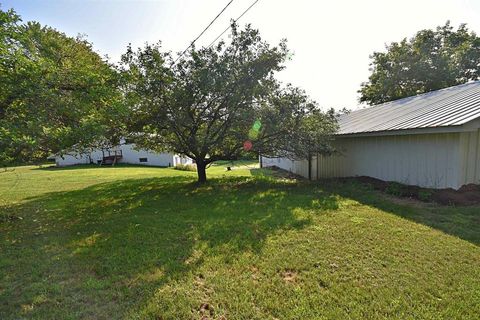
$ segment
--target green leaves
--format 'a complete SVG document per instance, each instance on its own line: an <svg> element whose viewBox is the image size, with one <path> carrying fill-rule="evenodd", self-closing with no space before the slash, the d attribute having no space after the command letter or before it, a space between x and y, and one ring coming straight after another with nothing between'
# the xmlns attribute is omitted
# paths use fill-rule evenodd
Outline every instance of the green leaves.
<svg viewBox="0 0 480 320"><path fill-rule="evenodd" d="M206 164L219 160L235 160L247 151L259 153L295 153L303 156L306 148L317 151L317 146L308 145L306 138L300 150L292 141L312 131L297 132L305 118L311 115L323 115L314 102L310 100L303 90L290 86L283 87L275 78L275 73L283 69L288 56L285 40L273 47L261 38L259 32L248 25L241 31L233 24L229 45L221 41L216 47L192 49L175 63L169 53L163 53L160 44L149 45L135 52L129 47L120 67L124 81L123 87L131 112L130 130L135 137L137 145L146 149L171 151L186 155L196 160L199 171ZM323 119L317 124L323 128L309 128L328 135L335 131L334 120L329 118L328 129L324 126L327 120Z"/></svg>
<svg viewBox="0 0 480 320"><path fill-rule="evenodd" d="M21 23L18 16L12 11L5 12L0 11L0 104L0 125L4 136L0 143L0 151L2 158L17 162L26 162L46 159L47 155L87 144L91 144L100 139L118 135L111 132L123 127L120 121L117 128L104 125L116 118L121 111L120 94L116 87L117 77L116 71L93 50L90 43L81 37L72 38L52 28L44 27L35 22Z"/></svg>
<svg viewBox="0 0 480 320"><path fill-rule="evenodd" d="M480 75L480 38L463 24L455 31L448 21L444 26L438 26L436 30L422 30L409 40L405 39L398 43L394 42L386 47L387 52L374 52L372 56L371 68L372 72L368 82L363 83L359 92L361 94L360 101L375 104L386 102L467 82L471 80L477 80Z"/></svg>
<svg viewBox="0 0 480 320"><path fill-rule="evenodd" d="M275 73L283 69L289 54L285 40L272 47L260 37L259 32L248 25L241 31L234 24L229 45L223 42L212 48L193 48L174 63L170 53L162 51L161 44L148 45L135 51L130 46L115 69L94 52L90 43L81 37L72 38L52 28L44 27L35 22L22 23L13 11L0 12L0 148L2 163L34 161L53 153L87 150L100 143L113 144L128 132L140 148L161 151L173 151L195 159L199 168L217 160L232 160L244 155L246 144L249 151L260 153L291 153L303 156L309 151L323 151L318 142L334 131L333 118L325 117L303 91L291 86L282 86L275 78ZM321 128L306 124L310 116L315 118Z"/></svg>

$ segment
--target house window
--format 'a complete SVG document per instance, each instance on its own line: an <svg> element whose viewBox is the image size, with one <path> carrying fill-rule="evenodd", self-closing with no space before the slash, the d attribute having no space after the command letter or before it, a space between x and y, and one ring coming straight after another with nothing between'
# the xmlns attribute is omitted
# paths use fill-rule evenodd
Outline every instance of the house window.
<svg viewBox="0 0 480 320"><path fill-rule="evenodd" d="M139 162L143 163L148 162L148 159L146 158L139 158Z"/></svg>

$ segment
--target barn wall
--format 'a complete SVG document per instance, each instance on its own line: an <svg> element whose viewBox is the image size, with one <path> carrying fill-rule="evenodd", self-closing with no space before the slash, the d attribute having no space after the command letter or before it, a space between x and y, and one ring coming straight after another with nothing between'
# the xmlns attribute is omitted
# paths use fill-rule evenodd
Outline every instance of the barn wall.
<svg viewBox="0 0 480 320"><path fill-rule="evenodd" d="M193 162L192 159L169 153L159 153L143 150L135 150L133 144L124 144L115 149L122 149L122 158L119 163L137 164L151 166L160 166L164 167L173 166L177 164L189 164ZM82 154L66 155L62 157L58 156L56 158L56 166L65 166L81 164L88 164L91 162L96 163L104 158L101 150L96 150L89 154ZM147 162L140 162L140 158L147 158Z"/></svg>
<svg viewBox="0 0 480 320"><path fill-rule="evenodd" d="M272 158L262 157L262 167L270 167L275 166L287 171L288 171L301 176L308 177L308 160L293 160L286 158ZM314 177L317 175L311 175Z"/></svg>
<svg viewBox="0 0 480 320"><path fill-rule="evenodd" d="M312 178L318 178L364 176L368 176L387 181L396 181L401 183L436 188L458 188L463 184L461 171L462 161L460 146L461 133L439 133L437 134L418 134L391 136L343 138L337 138L335 145L339 151L339 155L329 156L322 156L312 161ZM308 176L308 161L294 161L286 159L264 159L264 166L274 165L306 177ZM479 168L473 173L473 165L469 164L467 171L469 176L480 175ZM474 151L471 147L467 153L472 159ZM477 134L477 159L480 152L478 142L478 131ZM468 145L474 145L471 138Z"/></svg>
<svg viewBox="0 0 480 320"><path fill-rule="evenodd" d="M170 153L156 153L151 151L141 150L135 150L133 144L127 144L120 147L122 151L122 156L121 163L138 164L142 165L159 166L166 167L174 165L174 155ZM140 158L147 158L147 162L140 162Z"/></svg>
<svg viewBox="0 0 480 320"><path fill-rule="evenodd" d="M64 155L63 157L57 156L55 160L57 166L66 166L82 164L86 164L90 163L90 161L88 155L82 154L77 154L75 155Z"/></svg>
<svg viewBox="0 0 480 320"><path fill-rule="evenodd" d="M174 155L173 158L173 166L175 166L181 164L185 165L186 164L193 164L193 160L191 158L183 156L178 155Z"/></svg>
<svg viewBox="0 0 480 320"><path fill-rule="evenodd" d="M389 136L346 138L337 139L336 144L342 155L327 157L320 157L317 164L319 171L319 177L329 177L368 176L387 181L394 181L407 184L436 188L459 188L461 162L459 145L460 133L440 133L438 134L420 134Z"/></svg>
<svg viewBox="0 0 480 320"><path fill-rule="evenodd" d="M460 150L461 164L460 184L462 185L471 183L480 184L480 128L479 130L470 132L465 132L460 134Z"/></svg>

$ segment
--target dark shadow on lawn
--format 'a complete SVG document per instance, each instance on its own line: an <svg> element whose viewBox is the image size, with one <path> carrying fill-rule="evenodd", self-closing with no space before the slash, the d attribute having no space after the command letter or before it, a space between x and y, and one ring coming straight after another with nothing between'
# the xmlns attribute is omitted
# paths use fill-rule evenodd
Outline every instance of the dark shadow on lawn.
<svg viewBox="0 0 480 320"><path fill-rule="evenodd" d="M141 165L130 164L122 163L118 163L114 166L110 165L86 164L82 164L66 166L59 167L55 165L43 165L33 169L33 170L56 171L66 171L82 169L82 170L89 169L97 169L120 168L168 168L163 166Z"/></svg>
<svg viewBox="0 0 480 320"><path fill-rule="evenodd" d="M480 208L471 206L465 207L460 207L437 205L430 203L423 203L417 200L408 201L400 198L396 201L394 197L383 194L379 191L374 190L373 187L367 184L352 180L348 181L341 181L333 179L328 179L321 181L315 182L327 191L340 195L341 197L353 199L363 204L374 207L412 221L425 225L470 242L476 245L480 245Z"/></svg>
<svg viewBox="0 0 480 320"><path fill-rule="evenodd" d="M36 297L41 283L47 279L54 287L66 282L69 287L61 288L63 296L81 296L77 299L87 299L92 305L105 303L100 296L103 287L116 286L119 296L107 298L120 301L111 311L124 312L149 299L145 294L153 294L153 290L194 270L202 263L204 250L197 245L207 246L208 254L218 255L226 264L234 260L237 254L244 252L258 253L262 248L267 237L273 233L302 228L311 223L309 218L295 216L294 209L311 207L314 199L318 199L318 194L307 194L303 191L292 198L292 193L299 192L293 184L283 182L241 177L218 180L213 179L204 186L196 187L191 178L178 176L146 179L133 179L95 185L81 190L52 193L29 199L23 204L14 209L18 212L36 211L36 213L25 217L5 236L11 239L17 237L22 241L17 250L13 247L1 254L9 263L0 266L13 284L0 293L0 299L18 307L23 301L13 298L18 295ZM89 296L84 289L89 280L95 289ZM334 199L328 198L324 203L326 208L335 208ZM158 271L162 276L153 276Z"/></svg>
<svg viewBox="0 0 480 320"><path fill-rule="evenodd" d="M310 190L318 187L326 193L321 199L322 202L336 194L344 198L354 199L360 203L382 210L424 225L428 226L470 242L476 245L480 245L480 208L471 206L467 207L458 207L437 205L424 203L417 201L411 201L411 203L404 199L398 199L398 202L393 201L393 196L388 197L380 192L374 190L372 186L352 179L348 180L332 179L325 179L323 180L310 182L305 180L302 183L310 186ZM265 168L251 170L252 175L259 177L263 177L273 179L280 177L288 178L292 177L289 173L282 170L272 170Z"/></svg>

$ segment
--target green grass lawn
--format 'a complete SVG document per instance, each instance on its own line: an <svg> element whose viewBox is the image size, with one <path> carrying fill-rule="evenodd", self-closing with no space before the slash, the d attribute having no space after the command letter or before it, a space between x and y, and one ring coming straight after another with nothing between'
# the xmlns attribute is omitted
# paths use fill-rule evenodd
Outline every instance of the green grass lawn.
<svg viewBox="0 0 480 320"><path fill-rule="evenodd" d="M122 166L101 168L90 166L60 169L24 167L0 174L0 319L385 319L478 319L480 312L480 207L456 208L422 204L389 198L357 183L293 181L276 177L267 171L242 162L242 167L227 172L223 166L213 166L207 171L211 182L198 188L194 185L196 173L163 168Z"/></svg>

